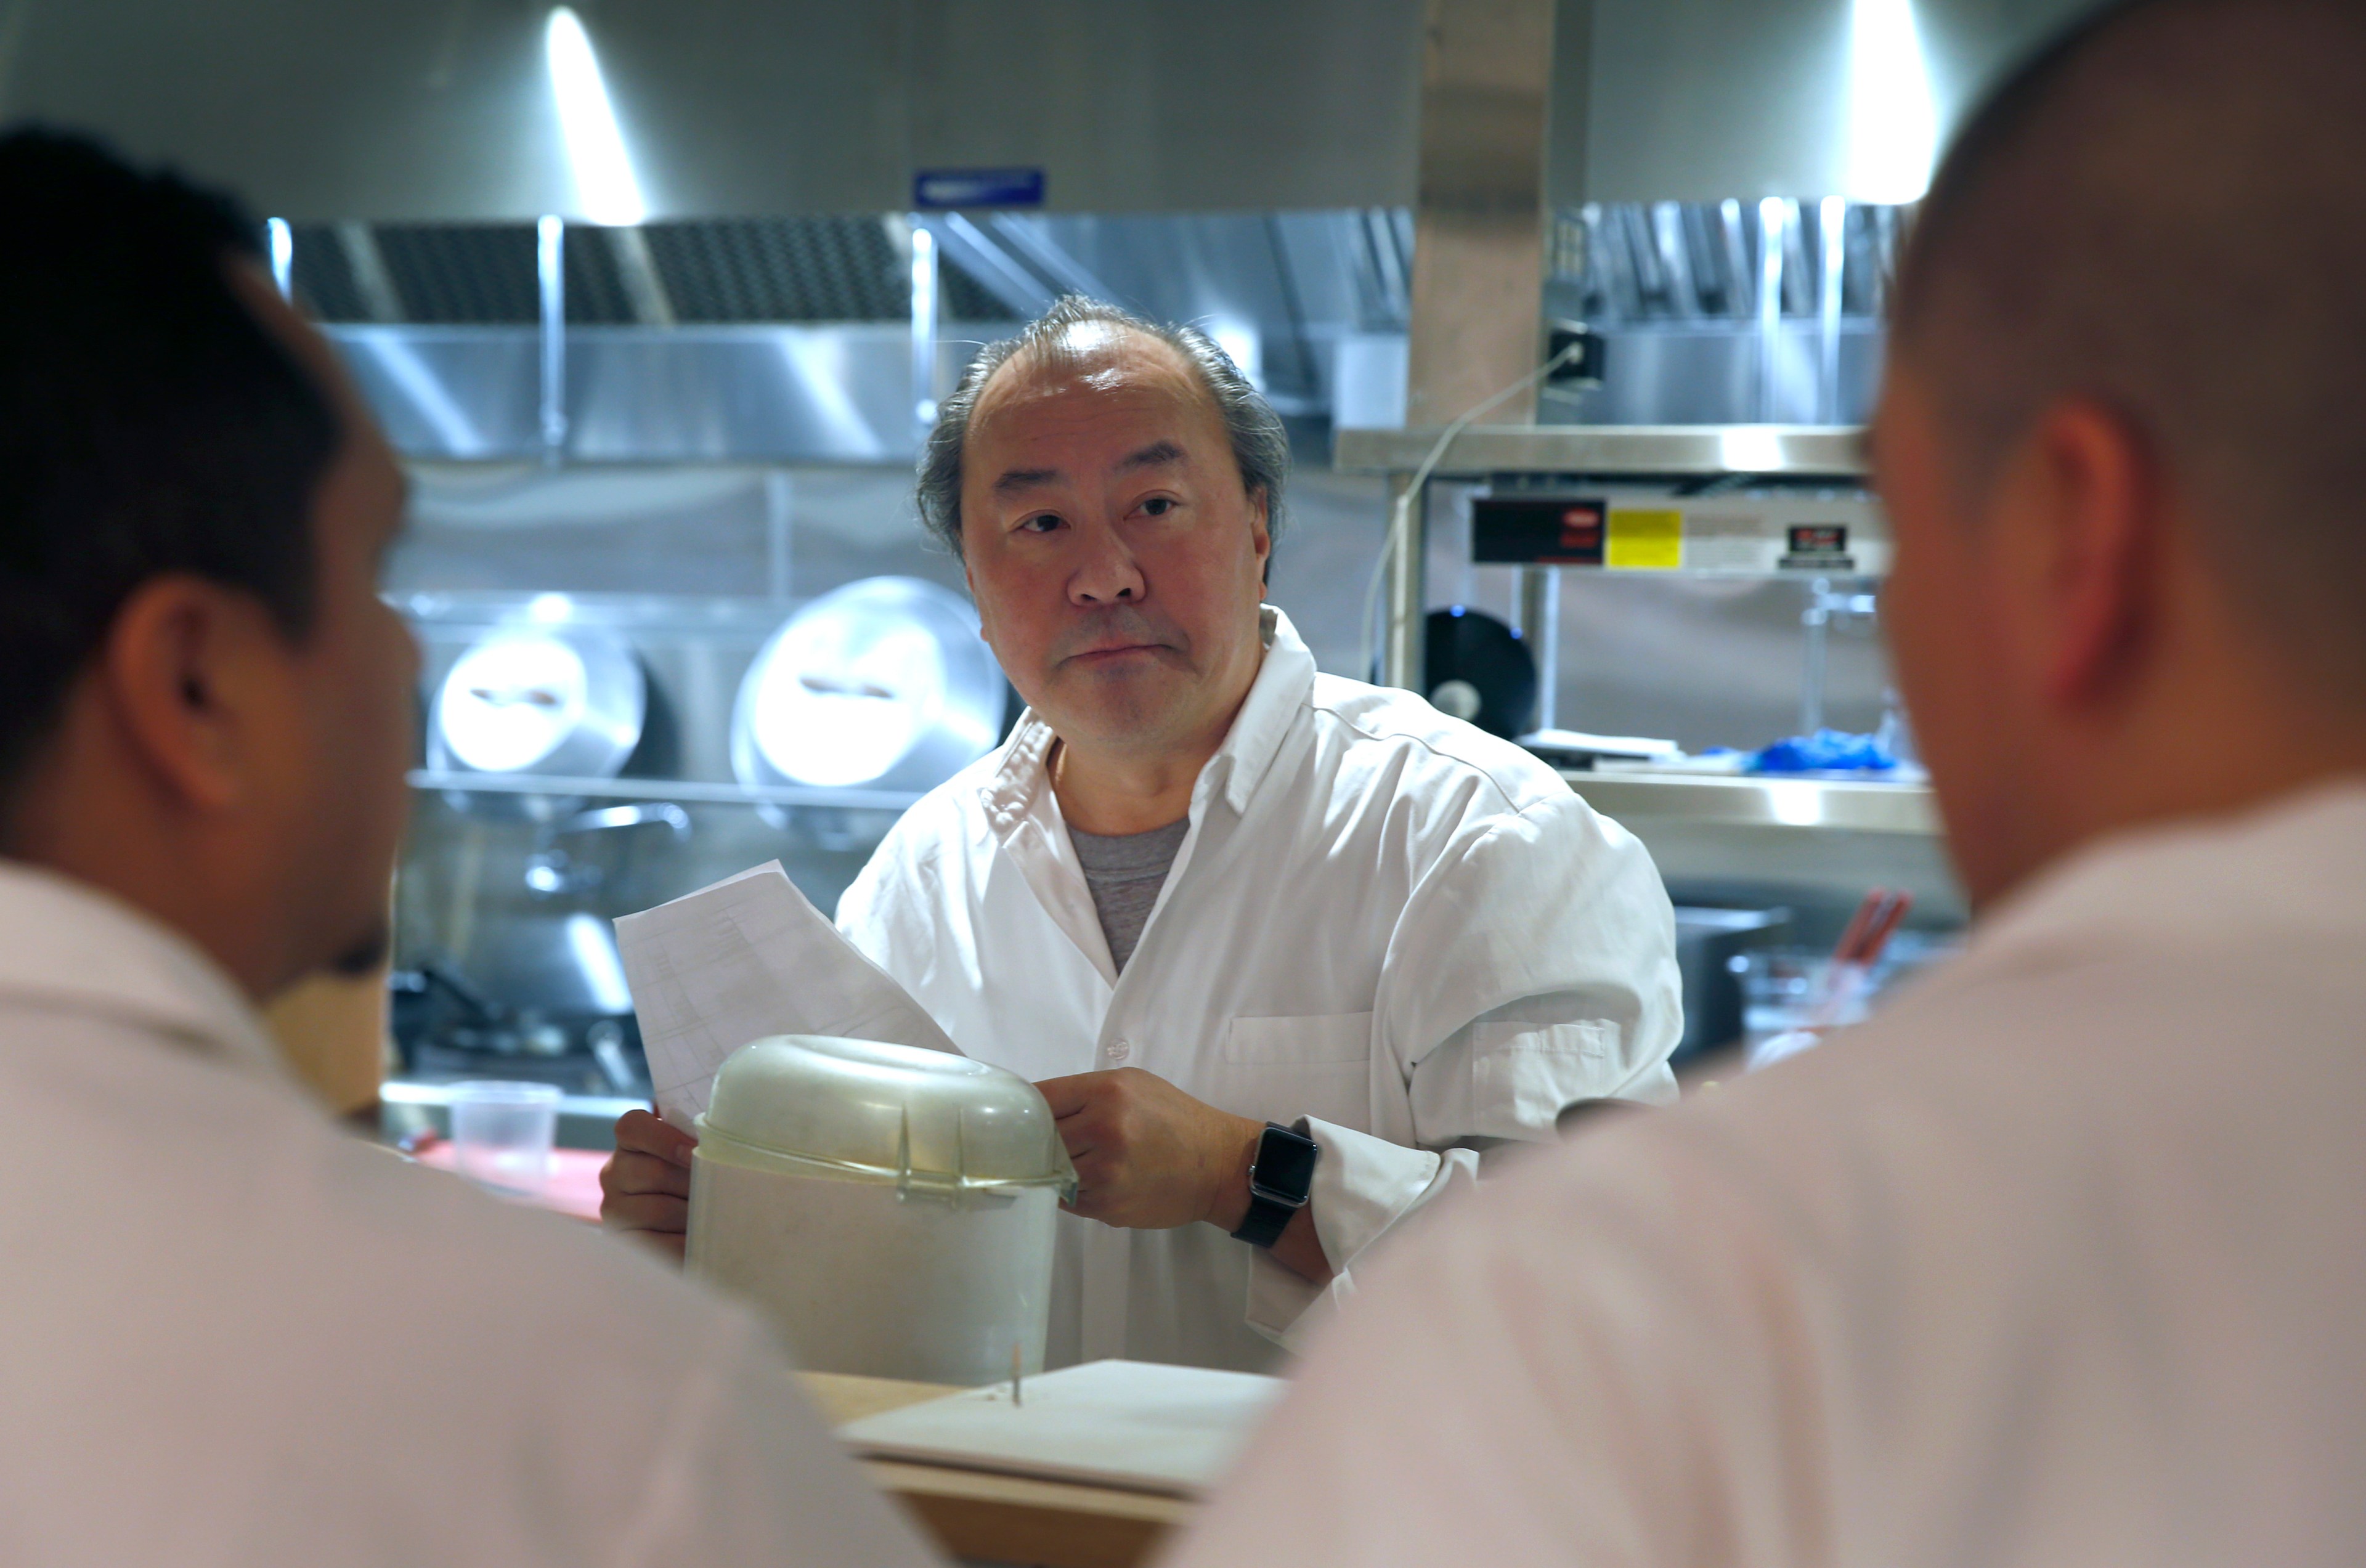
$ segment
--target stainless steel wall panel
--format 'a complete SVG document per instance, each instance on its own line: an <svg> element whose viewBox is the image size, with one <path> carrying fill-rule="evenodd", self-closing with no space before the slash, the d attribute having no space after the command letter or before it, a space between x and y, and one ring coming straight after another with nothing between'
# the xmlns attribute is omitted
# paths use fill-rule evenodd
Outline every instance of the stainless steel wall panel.
<svg viewBox="0 0 2366 1568"><path fill-rule="evenodd" d="M397 450L412 455L468 459L529 456L539 451L539 335L530 328L341 325L326 329Z"/></svg>
<svg viewBox="0 0 2366 1568"><path fill-rule="evenodd" d="M906 465L918 454L911 417L911 341L907 330L879 322L821 325L573 329L567 337L568 458L592 462L775 461ZM337 325L328 329L398 450L414 457L475 459L528 457L538 453L539 338L526 328ZM956 332L940 345L940 384L956 379L975 347Z"/></svg>
<svg viewBox="0 0 2366 1568"><path fill-rule="evenodd" d="M908 330L861 322L822 328L691 328L667 333L583 333L569 335L570 456L588 460L715 460L730 457L851 462L909 462L913 456L911 341Z"/></svg>
<svg viewBox="0 0 2366 1568"><path fill-rule="evenodd" d="M1602 386L1576 391L1555 389L1544 400L1545 417L1556 423L1601 425L1727 424L1764 423L1761 409L1762 341L1759 335L1710 325L1690 327L1657 325L1606 332L1607 372ZM1820 342L1813 323L1787 321L1775 339L1774 423L1802 424L1820 423ZM1844 323L1839 338L1839 424L1859 424L1869 419L1878 387L1882 335L1875 323L1854 319Z"/></svg>

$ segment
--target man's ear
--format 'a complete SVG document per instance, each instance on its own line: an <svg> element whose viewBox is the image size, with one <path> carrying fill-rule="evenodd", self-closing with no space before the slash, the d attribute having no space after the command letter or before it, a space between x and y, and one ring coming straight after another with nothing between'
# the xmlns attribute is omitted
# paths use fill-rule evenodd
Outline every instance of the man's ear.
<svg viewBox="0 0 2366 1568"><path fill-rule="evenodd" d="M267 612L254 597L188 574L167 574L140 584L118 609L102 646L98 683L128 748L159 786L191 809L208 813L236 807L253 793L261 744L255 705L270 682L272 655L281 650L281 638Z"/></svg>
<svg viewBox="0 0 2366 1568"><path fill-rule="evenodd" d="M1257 486L1247 491L1252 511L1251 517L1253 550L1260 562L1260 581L1269 588L1272 559L1272 545L1270 521L1270 493L1264 486Z"/></svg>
<svg viewBox="0 0 2366 1568"><path fill-rule="evenodd" d="M2121 413L2091 400L2076 400L2050 409L2034 426L2011 479L2012 525L2027 532L2017 547L2040 664L2037 672L2045 696L2072 708L2109 702L2134 674L2155 627L2164 497L2148 445Z"/></svg>

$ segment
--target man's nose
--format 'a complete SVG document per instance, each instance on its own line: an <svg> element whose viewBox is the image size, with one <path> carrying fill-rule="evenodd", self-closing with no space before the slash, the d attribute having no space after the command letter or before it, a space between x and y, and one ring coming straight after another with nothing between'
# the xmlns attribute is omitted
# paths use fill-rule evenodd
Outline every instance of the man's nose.
<svg viewBox="0 0 2366 1568"><path fill-rule="evenodd" d="M1073 604L1089 605L1138 603L1146 597L1147 583L1132 553L1116 530L1104 526L1083 529L1084 554L1069 581L1069 595Z"/></svg>

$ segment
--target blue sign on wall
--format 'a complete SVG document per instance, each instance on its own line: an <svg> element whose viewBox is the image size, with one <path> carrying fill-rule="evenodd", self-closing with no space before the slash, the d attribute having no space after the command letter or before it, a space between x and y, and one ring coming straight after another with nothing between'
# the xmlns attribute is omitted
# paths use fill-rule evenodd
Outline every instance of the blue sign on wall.
<svg viewBox="0 0 2366 1568"><path fill-rule="evenodd" d="M983 168L918 171L913 179L913 207L923 210L970 208L1040 208L1044 201L1045 175L1042 168Z"/></svg>

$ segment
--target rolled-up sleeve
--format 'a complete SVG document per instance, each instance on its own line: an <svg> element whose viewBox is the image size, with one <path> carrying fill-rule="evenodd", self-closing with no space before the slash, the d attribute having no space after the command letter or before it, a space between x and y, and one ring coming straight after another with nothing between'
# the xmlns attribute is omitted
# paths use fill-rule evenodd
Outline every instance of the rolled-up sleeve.
<svg viewBox="0 0 2366 1568"><path fill-rule="evenodd" d="M1673 1100L1677 1087L1666 1064L1683 1027L1671 906L1655 867L1639 840L1571 795L1484 821L1416 887L1390 944L1373 1021L1376 1083L1376 1134L1310 1120L1309 1131L1324 1147L1311 1195L1318 1236L1336 1277L1328 1287L1314 1287L1261 1252L1253 1264L1248 1322L1270 1337L1294 1344L1351 1292L1354 1260L1410 1213L1479 1179L1482 1148L1552 1141L1558 1114L1571 1104L1599 1098L1657 1104Z"/></svg>

